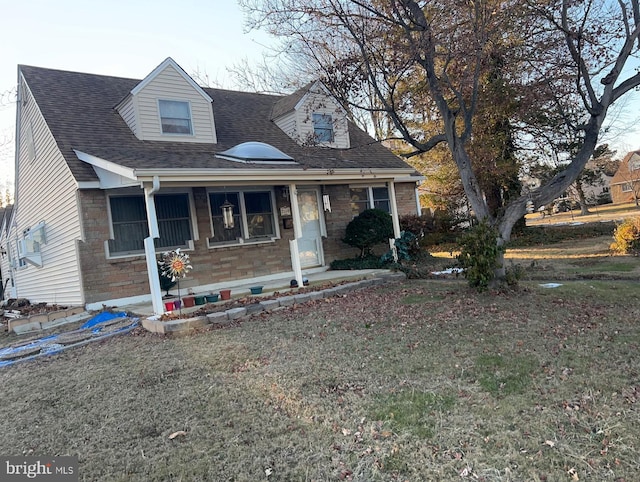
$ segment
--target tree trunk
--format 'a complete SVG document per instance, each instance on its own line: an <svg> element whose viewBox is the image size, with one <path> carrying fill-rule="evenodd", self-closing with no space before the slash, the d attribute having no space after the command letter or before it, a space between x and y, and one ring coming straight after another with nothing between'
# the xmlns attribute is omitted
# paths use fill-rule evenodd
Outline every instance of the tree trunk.
<svg viewBox="0 0 640 482"><path fill-rule="evenodd" d="M575 181L575 186L578 197L578 201L580 206L581 211L580 216L591 214L588 208L585 195L583 190L582 183L579 179Z"/></svg>

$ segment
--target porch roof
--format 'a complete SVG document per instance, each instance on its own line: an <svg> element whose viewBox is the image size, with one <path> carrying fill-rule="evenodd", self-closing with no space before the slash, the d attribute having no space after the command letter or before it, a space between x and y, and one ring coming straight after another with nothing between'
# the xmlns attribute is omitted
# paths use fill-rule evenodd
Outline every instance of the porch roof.
<svg viewBox="0 0 640 482"><path fill-rule="evenodd" d="M131 79L24 66L19 67L76 181L83 184L99 180L91 164L79 159L76 150L133 172L167 170L173 170L177 176L191 171L216 173L216 171L239 172L250 170L254 173L282 170L283 166L276 163L257 163L245 164L215 156L244 142L257 141L267 143L294 159L297 164L285 166L289 170L298 170L301 176L315 176L314 170L354 172L369 170L387 171L392 175L418 175L414 169L377 142L353 123L349 123L350 149L332 149L316 146L300 146L271 121L273 108L284 97L271 95L204 88L205 92L213 99L218 144L188 143L138 140L114 108L141 81Z"/></svg>

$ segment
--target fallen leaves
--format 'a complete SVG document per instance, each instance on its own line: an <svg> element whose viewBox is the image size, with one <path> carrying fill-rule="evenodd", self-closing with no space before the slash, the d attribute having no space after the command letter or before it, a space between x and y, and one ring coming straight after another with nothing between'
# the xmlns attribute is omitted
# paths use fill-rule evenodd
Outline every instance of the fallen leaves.
<svg viewBox="0 0 640 482"><path fill-rule="evenodd" d="M172 440L178 437L183 437L187 435L187 432L182 430L171 433L168 437L171 441Z"/></svg>

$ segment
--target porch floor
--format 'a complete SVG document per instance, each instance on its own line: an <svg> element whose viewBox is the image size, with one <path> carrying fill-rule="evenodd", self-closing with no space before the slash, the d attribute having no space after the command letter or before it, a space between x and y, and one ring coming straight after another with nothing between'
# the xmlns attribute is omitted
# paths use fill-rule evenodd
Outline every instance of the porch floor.
<svg viewBox="0 0 640 482"><path fill-rule="evenodd" d="M303 277L309 279L309 288L318 287L328 283L337 283L379 277L392 272L390 270L382 269L370 269L366 270L327 270L319 272L304 273ZM263 286L263 292L259 295L251 295L258 297L263 296L267 297L278 291L282 292L290 290L291 275L287 275L264 282L257 282L249 280L243 280L242 282L226 283L219 289L231 289L231 299L241 298L251 294L250 288L256 286ZM151 301L143 303L126 305L118 308L144 317L152 316L154 312ZM204 292L194 291L193 296L219 292L218 288ZM195 311L203 307L196 306L191 308L182 308L183 312ZM187 290L181 290L181 297L187 296ZM171 290L173 294L176 290Z"/></svg>

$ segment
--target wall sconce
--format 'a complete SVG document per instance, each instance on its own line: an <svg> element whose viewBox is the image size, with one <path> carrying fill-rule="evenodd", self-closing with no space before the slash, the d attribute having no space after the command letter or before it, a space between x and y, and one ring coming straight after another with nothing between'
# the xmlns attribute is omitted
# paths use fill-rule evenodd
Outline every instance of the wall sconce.
<svg viewBox="0 0 640 482"><path fill-rule="evenodd" d="M289 199L290 194L289 187L287 186L283 186L281 190L281 194L283 198L284 199Z"/></svg>
<svg viewBox="0 0 640 482"><path fill-rule="evenodd" d="M223 217L223 223L225 229L234 229L234 220L233 211L234 205L230 203L226 198L225 201L221 206Z"/></svg>

